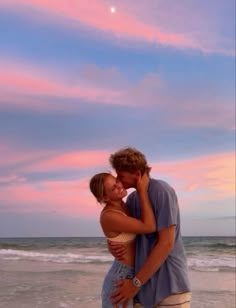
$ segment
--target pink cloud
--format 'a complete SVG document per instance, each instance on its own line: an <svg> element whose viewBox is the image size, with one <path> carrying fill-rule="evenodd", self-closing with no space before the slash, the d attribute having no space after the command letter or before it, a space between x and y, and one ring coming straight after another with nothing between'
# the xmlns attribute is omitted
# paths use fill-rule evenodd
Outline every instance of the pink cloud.
<svg viewBox="0 0 236 308"><path fill-rule="evenodd" d="M36 111L42 111L51 112L49 111L70 112L79 111L82 104L89 101L104 104L138 106L140 107L159 103L161 100L160 90L164 85L158 74L152 73L146 75L140 82L133 84L115 68L102 69L94 65L89 65L80 70L79 76L73 78L69 72L59 72L36 66L13 61L5 58L5 60L0 61L0 65L3 69L0 73L0 85L1 95L0 106L7 108L10 106L15 106ZM58 100L54 103L50 102L50 97L55 98L61 97L67 99L66 101ZM69 99L82 99L82 102L73 100ZM57 77L62 75L63 78Z"/></svg>
<svg viewBox="0 0 236 308"><path fill-rule="evenodd" d="M18 105L23 107L27 107L31 109L40 109L40 108L48 110L55 109L61 109L65 110L69 107L73 107L73 109L79 109L79 103L73 105L58 103L54 106L49 103L40 102L38 105L38 100L31 97L30 100L28 96L41 96L71 98L86 100L97 102L110 103L114 102L115 98L120 97L120 92L107 88L97 87L90 84L84 84L83 80L78 80L76 84L70 84L57 76L58 72L51 73L51 71L37 67L27 65L23 65L19 63L10 63L10 61L2 60L0 64L1 68L0 77L0 88L2 92L2 98L0 104L4 104L6 98L9 105L9 101L14 105ZM27 95L28 99L24 99ZM21 94L25 96L21 97Z"/></svg>
<svg viewBox="0 0 236 308"><path fill-rule="evenodd" d="M0 83L1 97L0 104L1 108L8 108L10 106L37 111L52 112L62 112L64 113L79 112L82 105L91 101L103 104L119 105L142 108L152 108L154 113L157 106L163 106L163 117L173 125L181 126L214 127L222 127L230 130L235 129L234 108L234 103L231 98L225 97L218 97L214 91L209 92L196 93L196 89L192 87L187 88L183 97L178 93L169 94L169 85L165 83L157 73L151 73L144 75L143 79L135 83L131 83L118 69L112 68L102 69L95 65L88 65L82 68L75 77L69 72L60 72L56 70L52 71L35 65L31 65L12 61L6 59L0 62L0 66L4 69L0 72ZM174 99L178 108L168 108L168 105L172 105ZM56 100L60 97L67 100ZM216 107L212 109L212 101ZM57 101L49 101L52 98Z"/></svg>
<svg viewBox="0 0 236 308"><path fill-rule="evenodd" d="M89 217L98 215L101 209L101 208L96 202L94 198L89 191L88 180L81 180L83 181L49 182L43 182L35 184L25 183L20 183L6 187L0 191L0 197L1 203L7 205L6 212L36 213L48 213L55 212L67 215L73 215L81 217ZM85 181L86 187L84 184Z"/></svg>
<svg viewBox="0 0 236 308"><path fill-rule="evenodd" d="M15 169L17 171L20 165L24 171L26 165L30 165L32 161L36 161L45 159L53 153L38 150L34 150L27 148L22 148L17 142L13 140L11 141L1 137L0 140L0 167L10 167Z"/></svg>
<svg viewBox="0 0 236 308"><path fill-rule="evenodd" d="M0 66L4 69L0 72L0 84L1 96L0 105L4 108L11 106L48 112L52 111L63 112L79 112L81 105L85 102L79 102L69 99L80 99L104 104L125 105L142 108L146 107L155 108L158 106L165 106L163 116L173 124L179 126L222 127L230 130L235 129L234 109L235 105L231 98L217 96L213 88L210 93L203 91L199 94L193 86L186 89L183 97L178 93L169 94L168 85L155 73L150 73L145 75L142 80L133 84L118 70L114 68L101 69L95 65L88 65L82 68L78 75L74 77L68 72L49 71L45 68L27 64L23 64L5 59L0 62ZM55 99L59 97L66 98L66 101L58 100L55 102L50 102L50 96ZM172 105L173 98L179 108L167 108L167 105ZM217 108L212 108L212 101ZM194 104L195 108L191 108Z"/></svg>
<svg viewBox="0 0 236 308"><path fill-rule="evenodd" d="M155 18L155 23L150 22L147 17L155 10L155 5L151 2L149 4L145 2L145 6L139 3L136 4L136 9L131 9L133 2L119 3L117 13L112 15L110 12L110 5L108 2L95 0L90 4L82 0L73 0L69 1L59 0L54 0L50 1L44 0L10 0L6 2L1 1L2 6L9 6L13 8L17 6L26 9L30 12L29 17L33 15L34 20L39 18L37 12L33 11L39 9L45 12L44 18L48 18L48 20L54 19L55 22L63 22L62 18L64 18L64 22L70 22L71 26L84 24L89 29L93 28L99 30L105 35L110 34L117 42L117 38L122 39L130 39L140 41L145 41L149 43L153 43L180 48L192 48L201 50L204 52L218 52L232 55L234 49L221 48L214 43L214 40L211 40L211 44L208 44L208 40L204 37L199 39L199 35L190 29L189 33L186 32L186 26L180 31L176 32L176 26L171 29L163 26L160 22L161 18ZM172 12L171 18L167 18L169 25L175 19ZM165 13L161 7L157 9L164 15ZM185 12L184 17L188 18L189 12ZM51 14L50 19L46 14ZM140 11L136 10L140 7ZM159 21L158 26L156 20ZM42 18L42 13L39 17Z"/></svg>
<svg viewBox="0 0 236 308"><path fill-rule="evenodd" d="M231 97L223 96L219 92L214 89L209 93L204 93L204 87L201 93L197 93L197 90L191 89L186 89L185 94L183 98L176 96L176 104L178 104L178 109L171 110L169 113L171 119L177 126L188 127L219 127L230 130L235 130L235 104L233 94Z"/></svg>
<svg viewBox="0 0 236 308"><path fill-rule="evenodd" d="M77 152L72 152L68 153L56 154L52 157L48 159L42 160L41 162L37 162L37 164L31 165L30 169L35 171L38 170L44 171L55 170L53 171L60 170L70 170L89 169L100 166L107 166L108 164L109 153L106 151L79 151Z"/></svg>
<svg viewBox="0 0 236 308"><path fill-rule="evenodd" d="M186 191L199 193L200 196L204 191L206 195L210 194L213 198L222 197L233 197L235 194L235 153L224 153L220 154L198 157L198 158L185 161L181 161L161 163L153 163L152 171L156 174L162 174L171 178L181 190Z"/></svg>
<svg viewBox="0 0 236 308"><path fill-rule="evenodd" d="M174 33L177 35L182 35L191 42L190 48L195 48L200 50L204 53L217 53L229 56L235 56L235 35L233 26L234 22L231 13L231 4L226 2L218 1L214 4L214 8L212 8L212 4L206 1L200 2L196 1L182 0L181 2L177 2L170 0L165 0L160 3L156 0L140 1L134 6L133 1L129 1L123 0L121 5L127 12L145 24L151 25L158 28L161 33ZM187 47L183 43L183 48ZM225 16L229 16L228 20Z"/></svg>
<svg viewBox="0 0 236 308"><path fill-rule="evenodd" d="M0 179L0 184L5 184L1 186L0 195L0 202L5 206L5 211L13 212L56 212L68 215L75 215L84 217L97 216L101 208L90 193L88 183L91 176L100 168L100 171L111 169L108 163L109 152L103 151L85 151L58 153L43 153L32 161L31 159L34 154L32 151L25 157L23 148L16 150L13 145L9 145L1 143L0 154L1 158L4 148L4 155L10 159L7 162L8 169L14 169L14 173L3 174ZM235 193L235 157L234 153L223 153L214 155L204 156L188 160L158 163L154 162L150 163L152 167L152 176L167 179L170 184L174 186L179 196L181 208L187 211L191 211L196 204L196 202L203 203L207 201L212 202L234 197ZM88 175L79 180L45 181L30 182L24 175L24 173L36 172L65 171L72 170L78 172L78 179L81 170ZM2 166L6 166L3 161Z"/></svg>
<svg viewBox="0 0 236 308"><path fill-rule="evenodd" d="M25 178L20 176L14 175L6 175L8 176L4 176L0 177L0 185L2 184L6 184L4 185L8 184L25 182L26 180Z"/></svg>
<svg viewBox="0 0 236 308"><path fill-rule="evenodd" d="M7 142L4 143L2 139L2 143L0 147L0 157L5 157L0 162L0 167L5 167L12 168L18 172L41 172L74 170L89 169L98 167L102 167L109 170L108 160L110 153L107 151L92 150L90 151L86 150L70 152L64 152L41 150L41 151L24 148L21 148L20 146L13 143ZM12 177L12 175L8 175L3 177L0 177L0 179L9 181ZM18 176L14 175L13 178Z"/></svg>
<svg viewBox="0 0 236 308"><path fill-rule="evenodd" d="M111 169L108 161L110 152L101 150L87 150L70 152L42 151L40 152L27 149L22 149L17 145L5 142L1 139L0 156L5 158L1 160L0 165L3 167L14 168L14 173L1 176L0 180L10 182L15 180L23 181L25 177L19 176L18 172L37 172L42 171L46 172L53 171L86 170L90 173L95 168L102 168L107 171ZM157 175L161 174L169 177L175 180L179 187L186 191L195 191L204 189L208 189L215 192L228 194L230 196L234 195L235 175L235 153L218 154L198 157L194 159L179 161L160 163L155 162L151 163L153 173Z"/></svg>
<svg viewBox="0 0 236 308"><path fill-rule="evenodd" d="M11 173L0 176L0 196L1 210L9 212L32 213L47 213L56 212L65 215L74 215L82 217L87 217L96 216L101 209L89 191L89 179L85 178L80 180L56 181L41 181L31 182L21 174L32 172L53 171L61 170L64 168L68 170L78 170L78 179L80 169L103 166L107 157L107 153L102 151L85 151L72 153L58 154L46 151L39 154L35 151L31 151L24 149L16 148L13 143L1 142L0 151L0 157L6 157L6 159L0 161L0 167L7 167L9 170L14 169L14 174ZM90 171L91 175L95 172Z"/></svg>

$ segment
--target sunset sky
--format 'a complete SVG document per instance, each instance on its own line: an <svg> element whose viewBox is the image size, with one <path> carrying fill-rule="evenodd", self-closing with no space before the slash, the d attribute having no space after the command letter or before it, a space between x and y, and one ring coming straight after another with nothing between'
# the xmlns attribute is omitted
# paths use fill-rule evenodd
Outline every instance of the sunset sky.
<svg viewBox="0 0 236 308"><path fill-rule="evenodd" d="M90 177L98 172L112 171L108 162L109 154L127 145L135 147L144 153L152 169L151 176L168 182L177 192L181 213L182 235L234 235L235 229L235 0L183 0L179 1L167 0L90 0L0 0L0 237L29 236L103 236L98 222L101 208L89 191L88 184Z"/></svg>

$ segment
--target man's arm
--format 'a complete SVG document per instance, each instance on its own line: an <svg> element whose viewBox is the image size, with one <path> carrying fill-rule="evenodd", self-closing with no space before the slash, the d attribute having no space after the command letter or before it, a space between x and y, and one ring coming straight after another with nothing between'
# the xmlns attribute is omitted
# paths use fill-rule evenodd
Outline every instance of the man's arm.
<svg viewBox="0 0 236 308"><path fill-rule="evenodd" d="M172 225L163 229L158 232L158 242L153 248L145 262L136 275L136 276L140 281L142 285L146 283L165 261L173 248L175 236L175 225ZM113 303L117 304L124 303L128 303L128 301L135 296L139 289L133 285L132 279L126 279L117 283L119 288L111 294L113 299ZM122 306L126 308L126 305Z"/></svg>
<svg viewBox="0 0 236 308"><path fill-rule="evenodd" d="M113 242L109 240L107 240L107 246L109 251L114 257L115 258L120 261L124 260L124 257L127 252L127 246L121 243L115 242Z"/></svg>
<svg viewBox="0 0 236 308"><path fill-rule="evenodd" d="M141 281L142 285L146 283L151 277L160 267L165 261L173 248L175 236L175 227L176 226L172 225L167 228L163 229L158 232L158 241L157 243L151 251L147 259L136 275L136 277Z"/></svg>

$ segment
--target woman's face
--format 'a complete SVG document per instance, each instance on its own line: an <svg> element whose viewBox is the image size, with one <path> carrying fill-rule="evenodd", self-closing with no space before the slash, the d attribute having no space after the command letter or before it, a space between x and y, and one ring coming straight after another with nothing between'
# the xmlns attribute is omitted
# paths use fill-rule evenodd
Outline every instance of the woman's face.
<svg viewBox="0 0 236 308"><path fill-rule="evenodd" d="M126 196L127 195L127 191L124 188L121 182L117 180L114 176L110 175L105 179L104 184L104 188L105 196L104 196L107 200L108 201L116 201L120 200Z"/></svg>

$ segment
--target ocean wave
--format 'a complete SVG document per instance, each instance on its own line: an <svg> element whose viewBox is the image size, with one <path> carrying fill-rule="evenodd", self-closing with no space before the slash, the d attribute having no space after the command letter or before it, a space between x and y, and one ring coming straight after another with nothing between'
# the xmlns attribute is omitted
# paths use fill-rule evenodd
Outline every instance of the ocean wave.
<svg viewBox="0 0 236 308"><path fill-rule="evenodd" d="M58 249L65 250L63 249L84 248L91 248L95 247L104 249L107 246L105 238L75 238L70 238L10 238L8 239L0 238L0 249L6 249L29 250L54 249Z"/></svg>
<svg viewBox="0 0 236 308"><path fill-rule="evenodd" d="M95 247L104 251L107 247L106 238L102 237L56 237L54 238L0 238L0 249L12 249L28 251L36 251L56 249L58 250L73 249L93 248ZM236 245L236 241L235 237L183 237L184 244L186 251L187 255L195 254L200 252L213 252L217 253L228 252L235 255Z"/></svg>
<svg viewBox="0 0 236 308"><path fill-rule="evenodd" d="M189 258L187 259L189 268L196 271L205 271L209 272L220 271L231 271L229 272L235 271L236 267L236 263L235 258L230 256L228 257L222 257L213 258L210 256L202 256L199 258Z"/></svg>
<svg viewBox="0 0 236 308"><path fill-rule="evenodd" d="M29 251L9 249L1 249L0 252L0 258L4 260L15 260L38 261L44 262L67 263L104 263L111 262L114 258L110 255L90 255L70 253L46 253L33 251Z"/></svg>
<svg viewBox="0 0 236 308"><path fill-rule="evenodd" d="M26 250L4 249L0 249L0 259L8 261L32 261L47 262L67 264L77 263L84 264L100 264L111 263L114 257L108 253L101 253L101 250L96 251L88 250L84 251L78 250L78 252L66 252L62 253L59 251L54 251L49 253L48 251L30 251ZM230 272L235 271L236 262L234 256L217 256L213 257L209 255L208 256L201 255L188 257L187 256L188 266L191 270L198 271L214 272L215 271L228 271Z"/></svg>
<svg viewBox="0 0 236 308"><path fill-rule="evenodd" d="M184 244L186 251L195 251L199 250L214 251L219 252L224 251L235 252L236 246L236 241L235 237L185 237L184 239L183 237Z"/></svg>

